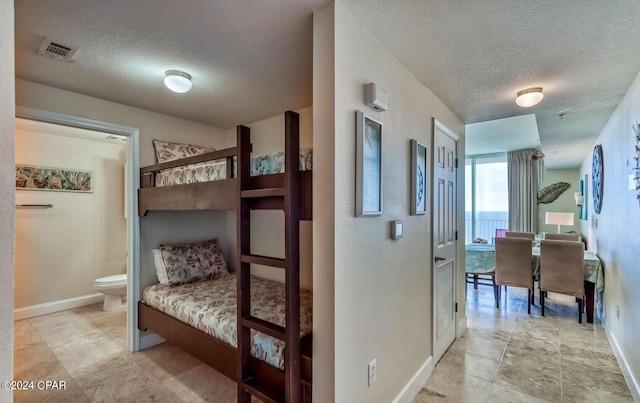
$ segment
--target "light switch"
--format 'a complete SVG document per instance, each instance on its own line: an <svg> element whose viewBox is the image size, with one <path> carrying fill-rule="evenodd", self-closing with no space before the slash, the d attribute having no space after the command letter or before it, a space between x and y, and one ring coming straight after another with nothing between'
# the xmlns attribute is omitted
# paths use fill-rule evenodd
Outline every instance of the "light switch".
<svg viewBox="0 0 640 403"><path fill-rule="evenodd" d="M393 220L395 221L391 221L391 235L392 239L397 240L403 237L403 220Z"/></svg>

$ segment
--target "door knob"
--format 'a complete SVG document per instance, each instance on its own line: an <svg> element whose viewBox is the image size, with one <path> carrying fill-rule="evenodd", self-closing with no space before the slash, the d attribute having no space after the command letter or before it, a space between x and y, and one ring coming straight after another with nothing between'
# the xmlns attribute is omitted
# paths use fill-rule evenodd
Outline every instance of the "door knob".
<svg viewBox="0 0 640 403"><path fill-rule="evenodd" d="M445 257L435 256L435 260L436 262L441 261L447 260L446 259Z"/></svg>

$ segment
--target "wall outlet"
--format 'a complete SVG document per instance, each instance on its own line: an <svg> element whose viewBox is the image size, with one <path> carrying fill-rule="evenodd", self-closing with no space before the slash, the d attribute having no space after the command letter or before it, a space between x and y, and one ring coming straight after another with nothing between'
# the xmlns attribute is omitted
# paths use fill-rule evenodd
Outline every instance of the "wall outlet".
<svg viewBox="0 0 640 403"><path fill-rule="evenodd" d="M373 359L368 365L368 386L371 386L376 380L376 375L377 371L376 366L376 359Z"/></svg>
<svg viewBox="0 0 640 403"><path fill-rule="evenodd" d="M620 318L620 305L618 304L616 304L616 316L619 320Z"/></svg>

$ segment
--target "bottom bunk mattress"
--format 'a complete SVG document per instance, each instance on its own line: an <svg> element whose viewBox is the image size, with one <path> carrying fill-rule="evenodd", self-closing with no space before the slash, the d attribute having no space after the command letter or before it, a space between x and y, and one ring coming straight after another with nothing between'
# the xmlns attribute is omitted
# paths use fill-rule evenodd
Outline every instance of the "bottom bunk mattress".
<svg viewBox="0 0 640 403"><path fill-rule="evenodd" d="M161 284L156 284L145 288L143 295L143 302L155 309L179 320L201 331L225 342L237 348L237 341L236 276L231 274L218 279L172 286ZM275 323L285 327L285 289L282 283L251 276L251 304L253 316ZM284 342L256 331L252 331L252 356L284 370ZM304 289L300 289L300 337L306 336L312 332L312 291Z"/></svg>

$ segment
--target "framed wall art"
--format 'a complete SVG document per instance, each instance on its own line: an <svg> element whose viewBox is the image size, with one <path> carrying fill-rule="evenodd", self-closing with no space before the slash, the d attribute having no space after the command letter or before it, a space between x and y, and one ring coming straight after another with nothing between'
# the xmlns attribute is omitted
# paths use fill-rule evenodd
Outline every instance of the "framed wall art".
<svg viewBox="0 0 640 403"><path fill-rule="evenodd" d="M604 171L603 154L601 145L596 145L593 150L592 169L592 195L595 214L599 214L601 213L603 197Z"/></svg>
<svg viewBox="0 0 640 403"><path fill-rule="evenodd" d="M355 214L357 217L364 216L376 216L382 214L382 156L383 152L382 145L382 123L366 115L360 111L356 111L356 199Z"/></svg>
<svg viewBox="0 0 640 403"><path fill-rule="evenodd" d="M36 190L59 191L84 192L92 192L92 171L87 171L26 165L16 165L15 170L15 184L16 190Z"/></svg>
<svg viewBox="0 0 640 403"><path fill-rule="evenodd" d="M584 182L583 180L579 180L578 185L578 192L575 193L576 203L578 205L579 211L579 219L582 220L584 215Z"/></svg>
<svg viewBox="0 0 640 403"><path fill-rule="evenodd" d="M583 209L582 213L583 211L582 219L587 222L588 218L589 193L588 188L588 174L585 174L584 178L583 187L584 200Z"/></svg>
<svg viewBox="0 0 640 403"><path fill-rule="evenodd" d="M427 185L427 147L415 140L411 140L411 215L418 215L426 213Z"/></svg>

